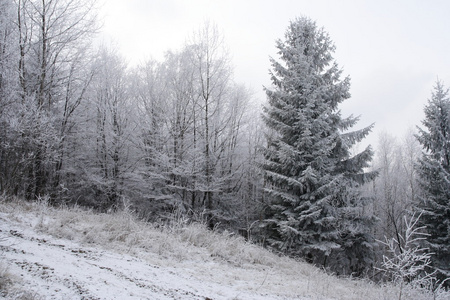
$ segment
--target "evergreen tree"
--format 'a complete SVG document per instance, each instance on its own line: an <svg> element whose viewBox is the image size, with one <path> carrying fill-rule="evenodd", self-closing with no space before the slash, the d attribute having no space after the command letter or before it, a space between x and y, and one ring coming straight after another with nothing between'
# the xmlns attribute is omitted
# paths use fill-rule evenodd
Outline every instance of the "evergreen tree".
<svg viewBox="0 0 450 300"><path fill-rule="evenodd" d="M268 236L267 240L270 245L293 256L301 256L313 263L321 265L338 273L342 273L360 275L371 262L373 252L370 231L373 218L364 214L363 209L364 199L357 190L361 184L374 178L375 173L364 173L363 168L367 167L373 155L370 145L362 153L352 156L350 151L352 146L363 139L370 131L372 126L357 131L347 132L359 119L355 117L342 118L337 105L350 97L350 78L341 79L341 71L332 56L335 48L327 33L308 18L300 18L291 22L285 35L285 41L278 40L276 45L282 62L271 59L272 69L270 73L274 89L266 89L268 100L268 106L264 108L263 118L271 133L268 137L267 145L263 150L265 157L262 167L265 172L268 201L265 224Z"/></svg>
<svg viewBox="0 0 450 300"><path fill-rule="evenodd" d="M419 128L419 132L417 137L424 150L418 164L419 182L423 190L424 194L419 204L419 208L422 213L422 222L426 227L429 235L427 238L427 246L433 254L432 259L433 267L436 268L438 279L444 280L450 277L450 160L450 100L448 96L448 89L445 89L442 83L437 82L431 97L424 110L425 114L425 118L422 123L426 129ZM449 286L448 280L446 285Z"/></svg>

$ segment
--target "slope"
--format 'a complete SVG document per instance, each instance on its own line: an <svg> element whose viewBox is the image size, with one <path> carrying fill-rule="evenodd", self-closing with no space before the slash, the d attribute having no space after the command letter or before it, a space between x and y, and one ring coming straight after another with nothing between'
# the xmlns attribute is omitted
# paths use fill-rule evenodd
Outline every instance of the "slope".
<svg viewBox="0 0 450 300"><path fill-rule="evenodd" d="M153 225L138 220L131 214L125 211L108 214L99 214L79 208L53 208L44 203L31 203L16 200L0 202L0 285L2 296L6 299L305 299L395 299L399 289L395 287L379 287L364 281L335 278L307 264L276 255L228 233L209 232L202 224L188 224L181 218L171 225ZM413 292L408 299L425 299L423 295Z"/></svg>

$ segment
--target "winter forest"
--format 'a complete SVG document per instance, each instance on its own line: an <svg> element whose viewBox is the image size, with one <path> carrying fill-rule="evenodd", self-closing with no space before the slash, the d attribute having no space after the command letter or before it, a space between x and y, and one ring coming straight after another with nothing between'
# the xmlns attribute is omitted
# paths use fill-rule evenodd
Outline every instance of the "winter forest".
<svg viewBox="0 0 450 300"><path fill-rule="evenodd" d="M425 119L402 138L383 133L376 148L369 146L361 150L360 144L376 125L360 128L357 117L341 115L340 104L350 98L350 78L333 57L336 47L326 30L307 16L287 21L286 34L273 42L278 54L270 59L270 85L264 88L266 98L262 107L253 100L253 90L233 78L233 64L223 34L213 22L206 22L191 35L179 50L167 50L163 60L152 59L131 68L114 46L98 45L92 41L101 29L96 14L96 2L88 0L0 0L0 194L7 198L20 198L31 202L45 199L53 206L76 205L104 212L131 209L139 218L152 223L166 223L178 215L192 222L203 222L212 230L227 230L278 253L306 261L337 275L367 278L374 281L399 281L428 287L433 290L449 288L450 266L450 101L446 84L437 80L424 104Z"/></svg>

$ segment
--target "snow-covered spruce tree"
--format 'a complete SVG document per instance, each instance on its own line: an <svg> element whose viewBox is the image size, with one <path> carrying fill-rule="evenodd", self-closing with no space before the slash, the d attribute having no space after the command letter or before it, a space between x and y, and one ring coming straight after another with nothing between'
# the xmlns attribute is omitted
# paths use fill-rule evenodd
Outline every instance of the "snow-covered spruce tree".
<svg viewBox="0 0 450 300"><path fill-rule="evenodd" d="M426 246L434 253L432 257L432 265L436 269L438 279L443 280L450 278L450 100L448 96L448 89L445 89L441 82L437 82L431 97L424 110L425 114L425 118L422 123L425 127L425 129L420 128L417 137L424 150L418 164L417 169L419 176L419 182L423 190L424 195L418 205L419 210L422 214L422 224L426 227L428 234ZM450 283L448 280L446 284L449 287Z"/></svg>
<svg viewBox="0 0 450 300"><path fill-rule="evenodd" d="M353 132L348 131L359 119L354 117L342 118L337 105L350 97L350 78L341 79L341 71L332 56L335 48L327 33L308 18L302 17L291 22L285 35L285 41L277 40L277 46L281 61L271 60L272 67L271 76L273 87L266 90L268 104L264 109L263 118L271 134L267 138L267 146L263 149L265 160L262 165L266 178L267 204L265 222L268 243L273 247L294 256L299 256L339 274L361 275L372 262L373 253L372 246L373 239L370 233L373 218L365 215L363 209L364 199L357 189L361 184L374 178L376 173L364 173L363 168L367 166L373 155L370 146L357 155L351 156L351 147L365 137L370 131L372 126Z"/></svg>

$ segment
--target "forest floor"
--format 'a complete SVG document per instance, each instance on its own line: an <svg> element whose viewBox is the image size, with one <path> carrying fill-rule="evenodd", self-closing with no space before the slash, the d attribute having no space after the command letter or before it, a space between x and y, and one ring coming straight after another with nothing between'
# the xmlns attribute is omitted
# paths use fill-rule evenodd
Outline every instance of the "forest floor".
<svg viewBox="0 0 450 300"><path fill-rule="evenodd" d="M337 278L305 263L276 255L230 234L211 232L199 224L187 225L181 218L177 225L156 227L138 220L128 213L98 214L78 208L55 209L44 203L29 203L17 200L12 202L0 201L0 299L220 299L398 299L398 286L380 286L361 280ZM426 299L423 294L411 290L407 299Z"/></svg>

